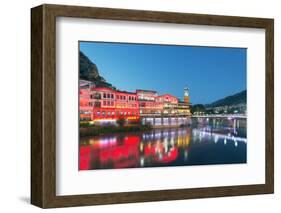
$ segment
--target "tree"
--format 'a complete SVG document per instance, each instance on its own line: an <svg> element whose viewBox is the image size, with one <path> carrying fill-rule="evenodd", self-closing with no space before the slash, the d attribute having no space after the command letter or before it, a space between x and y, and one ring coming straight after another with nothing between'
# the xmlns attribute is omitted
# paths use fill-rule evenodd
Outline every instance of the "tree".
<svg viewBox="0 0 281 213"><path fill-rule="evenodd" d="M116 121L119 127L123 127L126 121L124 118L120 118Z"/></svg>
<svg viewBox="0 0 281 213"><path fill-rule="evenodd" d="M202 104L195 104L197 105L193 105L191 108L191 110L192 114L205 113L206 110L204 105Z"/></svg>

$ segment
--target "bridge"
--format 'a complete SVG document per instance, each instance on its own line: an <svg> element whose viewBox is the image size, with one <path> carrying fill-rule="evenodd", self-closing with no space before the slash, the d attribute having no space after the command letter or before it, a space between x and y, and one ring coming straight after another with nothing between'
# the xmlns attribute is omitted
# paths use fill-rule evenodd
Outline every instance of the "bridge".
<svg viewBox="0 0 281 213"><path fill-rule="evenodd" d="M248 117L244 114L214 114L210 115L192 115L191 118L221 118L236 119L245 119Z"/></svg>

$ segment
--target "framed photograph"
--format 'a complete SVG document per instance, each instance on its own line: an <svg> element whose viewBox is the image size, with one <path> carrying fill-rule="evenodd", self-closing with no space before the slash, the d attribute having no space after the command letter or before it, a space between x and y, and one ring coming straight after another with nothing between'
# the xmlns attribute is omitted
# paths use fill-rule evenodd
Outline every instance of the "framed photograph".
<svg viewBox="0 0 281 213"><path fill-rule="evenodd" d="M31 203L42 208L138 202L274 193L274 28L274 19L148 11L56 5L42 5L31 9L31 113Z"/></svg>

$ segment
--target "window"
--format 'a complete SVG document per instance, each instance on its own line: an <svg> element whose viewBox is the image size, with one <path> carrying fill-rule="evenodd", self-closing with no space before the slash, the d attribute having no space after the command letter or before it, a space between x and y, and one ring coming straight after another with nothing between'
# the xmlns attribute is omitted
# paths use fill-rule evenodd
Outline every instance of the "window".
<svg viewBox="0 0 281 213"><path fill-rule="evenodd" d="M100 111L97 111L97 116L100 116Z"/></svg>
<svg viewBox="0 0 281 213"><path fill-rule="evenodd" d="M103 93L103 98L106 98L106 93Z"/></svg>
<svg viewBox="0 0 281 213"><path fill-rule="evenodd" d="M109 116L112 114L109 112L106 114Z"/></svg>
<svg viewBox="0 0 281 213"><path fill-rule="evenodd" d="M116 98L119 99L119 95L116 95Z"/></svg>
<svg viewBox="0 0 281 213"><path fill-rule="evenodd" d="M105 111L102 111L102 115L105 116Z"/></svg>
<svg viewBox="0 0 281 213"><path fill-rule="evenodd" d="M107 106L110 106L111 104L111 102L109 101L107 101Z"/></svg>
<svg viewBox="0 0 281 213"><path fill-rule="evenodd" d="M101 107L101 102L97 101L94 102L94 107L99 108Z"/></svg>
<svg viewBox="0 0 281 213"><path fill-rule="evenodd" d="M107 98L110 98L110 94L108 92L107 94Z"/></svg>
<svg viewBox="0 0 281 213"><path fill-rule="evenodd" d="M114 95L112 93L111 95L111 99L114 99Z"/></svg>
<svg viewBox="0 0 281 213"><path fill-rule="evenodd" d="M112 100L111 102L111 106L114 106L114 102Z"/></svg>
<svg viewBox="0 0 281 213"><path fill-rule="evenodd" d="M92 96L91 94L91 98L94 99L101 99L101 94L97 92L95 92Z"/></svg>
<svg viewBox="0 0 281 213"><path fill-rule="evenodd" d="M103 101L103 105L106 106L106 101Z"/></svg>

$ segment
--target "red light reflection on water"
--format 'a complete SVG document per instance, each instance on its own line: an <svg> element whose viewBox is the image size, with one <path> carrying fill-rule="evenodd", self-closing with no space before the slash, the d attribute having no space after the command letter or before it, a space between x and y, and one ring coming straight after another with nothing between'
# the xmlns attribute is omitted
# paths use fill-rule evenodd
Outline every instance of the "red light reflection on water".
<svg viewBox="0 0 281 213"><path fill-rule="evenodd" d="M180 155L179 149L185 149L186 153L188 150L190 139L190 132L188 131L181 134L165 136L166 140L162 140L164 132L156 136L152 134L148 138L143 138L143 135L122 135L108 136L94 137L81 143L80 148L80 154L79 169L82 170L101 169L120 168L131 168L155 166L173 163Z"/></svg>
<svg viewBox="0 0 281 213"><path fill-rule="evenodd" d="M120 139L117 138L113 139L109 139L95 140L92 144L85 146L80 146L80 170L86 170L91 169L91 162L95 162L97 164L101 165L101 167L104 165L109 165L113 168L118 168L137 167L139 163L139 150L140 136L127 136Z"/></svg>
<svg viewBox="0 0 281 213"><path fill-rule="evenodd" d="M178 149L179 148L173 147L167 152L165 152L165 148L163 144L164 143L157 144L157 143L153 145L149 145L145 147L144 152L145 157L152 157L154 161L162 163L168 163L174 161L178 156Z"/></svg>
<svg viewBox="0 0 281 213"><path fill-rule="evenodd" d="M80 164L79 166L80 170L86 170L90 169L90 164L91 154L91 150L90 146L81 146L80 149Z"/></svg>

